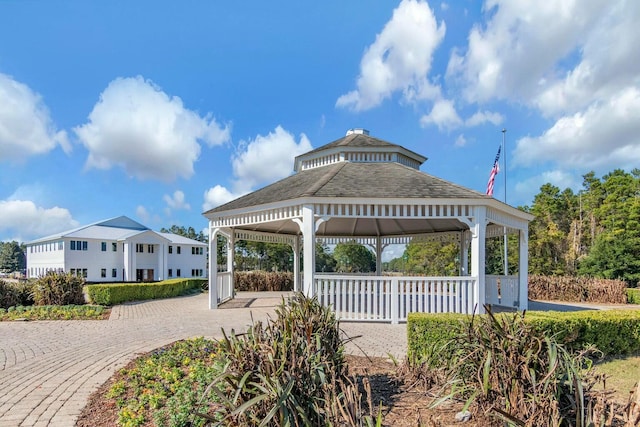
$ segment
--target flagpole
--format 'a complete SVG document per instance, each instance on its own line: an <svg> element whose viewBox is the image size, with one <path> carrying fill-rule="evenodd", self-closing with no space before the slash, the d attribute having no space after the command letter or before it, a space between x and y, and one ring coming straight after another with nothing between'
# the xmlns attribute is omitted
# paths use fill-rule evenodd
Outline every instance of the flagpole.
<svg viewBox="0 0 640 427"><path fill-rule="evenodd" d="M504 169L504 203L507 204L507 164L506 139L506 127L501 130L503 135L502 142L503 159ZM507 230L506 225L503 230L504 248L504 275L507 276L508 274L508 261Z"/></svg>

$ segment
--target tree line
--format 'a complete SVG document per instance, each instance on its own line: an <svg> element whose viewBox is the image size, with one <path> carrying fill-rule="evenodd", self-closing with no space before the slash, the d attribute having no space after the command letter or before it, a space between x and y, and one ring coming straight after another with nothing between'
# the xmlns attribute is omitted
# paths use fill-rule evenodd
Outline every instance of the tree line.
<svg viewBox="0 0 640 427"><path fill-rule="evenodd" d="M529 273L539 275L587 276L623 280L631 286L637 286L640 279L640 168L627 172L617 169L599 178L592 171L583 176L582 188L575 192L570 187L563 190L549 183L542 185L531 205L519 208L535 216L529 225ZM460 274L459 249L457 243L433 241L413 241L405 247L403 255L383 264L384 270L409 274L443 276ZM234 265L237 270L293 271L293 252L289 245L244 241L235 243ZM353 241L337 244L332 250L320 244L316 244L316 266L318 272L336 272L363 273L375 271L375 254L368 248ZM13 242L0 242L0 272L22 271L25 267L24 245ZM503 263L502 238L493 238L486 241L486 273L501 274ZM169 232L207 243L209 237L202 231L198 232L192 227L172 225L169 229L162 228L160 232ZM509 236L508 262L510 273L516 273L518 264L518 236ZM220 238L217 243L218 265L226 265L226 242Z"/></svg>
<svg viewBox="0 0 640 427"><path fill-rule="evenodd" d="M618 168L598 179L593 171L584 175L582 188L577 193L568 188L563 190L551 184L545 184L534 198L532 206L523 208L536 217L529 225L529 270L531 274L552 275L583 275L602 278L624 280L631 286L637 285L640 280L640 169L635 168L630 173Z"/></svg>

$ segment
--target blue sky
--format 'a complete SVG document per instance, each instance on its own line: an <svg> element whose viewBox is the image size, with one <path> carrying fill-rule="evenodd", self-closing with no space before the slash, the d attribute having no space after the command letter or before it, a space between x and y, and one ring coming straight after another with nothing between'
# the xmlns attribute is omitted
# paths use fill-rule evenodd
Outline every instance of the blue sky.
<svg viewBox="0 0 640 427"><path fill-rule="evenodd" d="M179 225L206 228L203 211L291 174L294 156L342 137L350 127L368 128L372 135L406 147L430 158L421 170L484 193L491 167L506 127L507 201L513 205L529 204L543 182L578 189L584 174L594 169L599 176L616 168L630 169L640 165L640 66L637 43L640 38L640 1L545 2L513 0L437 2L411 1L239 2L183 1L39 1L1 0L0 5L0 240L28 241L52 233L124 214L154 229ZM504 167L497 179L494 196L504 199Z"/></svg>

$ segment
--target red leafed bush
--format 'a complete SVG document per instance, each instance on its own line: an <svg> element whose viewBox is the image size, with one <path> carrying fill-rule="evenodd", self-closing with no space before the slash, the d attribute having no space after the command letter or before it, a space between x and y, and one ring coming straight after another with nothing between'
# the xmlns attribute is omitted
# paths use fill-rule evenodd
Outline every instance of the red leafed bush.
<svg viewBox="0 0 640 427"><path fill-rule="evenodd" d="M571 302L584 302L612 304L627 304L626 282L619 280L600 279L587 277L557 276L547 276L529 275L529 298L540 300L555 300Z"/></svg>
<svg viewBox="0 0 640 427"><path fill-rule="evenodd" d="M249 272L234 272L234 287L236 291L293 291L293 273L287 272L247 271Z"/></svg>

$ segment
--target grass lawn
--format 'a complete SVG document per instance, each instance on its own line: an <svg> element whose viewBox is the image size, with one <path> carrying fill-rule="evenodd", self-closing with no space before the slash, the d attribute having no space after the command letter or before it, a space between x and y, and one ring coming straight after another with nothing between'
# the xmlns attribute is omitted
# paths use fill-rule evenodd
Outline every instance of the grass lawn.
<svg viewBox="0 0 640 427"><path fill-rule="evenodd" d="M619 403L626 403L633 388L640 380L640 354L636 354L630 356L622 357L608 358L603 361L596 364L596 368L597 372L604 373L609 377L606 383L606 388L616 390L615 397Z"/></svg>

